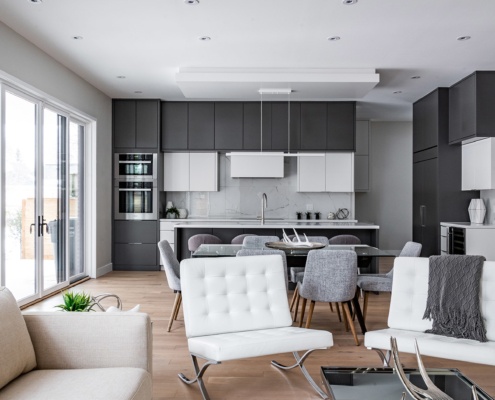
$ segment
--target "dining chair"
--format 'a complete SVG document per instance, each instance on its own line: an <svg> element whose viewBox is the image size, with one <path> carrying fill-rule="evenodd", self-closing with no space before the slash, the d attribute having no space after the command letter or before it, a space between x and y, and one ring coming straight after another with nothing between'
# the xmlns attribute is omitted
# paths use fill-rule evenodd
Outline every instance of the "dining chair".
<svg viewBox="0 0 495 400"><path fill-rule="evenodd" d="M393 268L386 274L362 274L358 276L357 283L357 287L362 291L364 299L363 300L363 319L365 320L367 311L369 294L371 292L392 292L393 272ZM405 244L398 257L417 257L421 256L422 244L410 241Z"/></svg>
<svg viewBox="0 0 495 400"><path fill-rule="evenodd" d="M222 240L216 236L215 235L207 234L198 234L191 236L188 240L188 248L191 254L198 249L201 244L222 244Z"/></svg>
<svg viewBox="0 0 495 400"><path fill-rule="evenodd" d="M284 269L282 258L277 255L259 256L227 258L223 257L211 258L192 258L181 261L181 282L183 290L184 317L187 342L195 374L194 379L189 379L182 373L178 376L184 383L191 384L197 382L204 400L210 399L202 377L209 366L232 360L292 352L296 363L288 367L272 360L271 365L284 370L298 367L316 392L325 400L329 396L316 384L305 367L304 362L313 351L333 347L333 337L329 331L293 327L287 300ZM201 367L198 358L205 360ZM306 351L303 355L299 356L299 351Z"/></svg>
<svg viewBox="0 0 495 400"><path fill-rule="evenodd" d="M167 332L170 332L174 320L176 320L180 307L182 298L180 276L180 265L168 241L166 240L161 240L158 244L161 259L164 266L165 273L169 287L173 290L176 295L174 302L167 329Z"/></svg>
<svg viewBox="0 0 495 400"><path fill-rule="evenodd" d="M361 244L361 240L357 237L353 235L349 235L345 234L346 235L338 235L333 237L329 239L329 244L334 245L340 245L338 244L345 245L356 245Z"/></svg>
<svg viewBox="0 0 495 400"><path fill-rule="evenodd" d="M236 236L231 240L231 244L238 244L242 245L243 243L244 238L250 236L258 236L254 234L241 234Z"/></svg>
<svg viewBox="0 0 495 400"><path fill-rule="evenodd" d="M303 301L299 326L302 327L307 300L310 300L310 306L306 322L306 328L310 327L315 304L316 302L339 303L343 311L344 317L351 329L356 345L360 344L351 315L352 311L351 301L354 297L356 292L357 274L357 255L355 251L351 250L311 250L308 254L303 282L298 284L299 295Z"/></svg>
<svg viewBox="0 0 495 400"><path fill-rule="evenodd" d="M277 236L248 236L246 237L245 237L242 244L243 248L266 248L265 243L270 242L277 242L281 239Z"/></svg>
<svg viewBox="0 0 495 400"><path fill-rule="evenodd" d="M282 258L283 262L286 285L288 288L288 280L287 263L287 259L286 254L283 250L271 249L258 249L246 248L238 251L236 254L237 257L250 256L275 255L279 254Z"/></svg>

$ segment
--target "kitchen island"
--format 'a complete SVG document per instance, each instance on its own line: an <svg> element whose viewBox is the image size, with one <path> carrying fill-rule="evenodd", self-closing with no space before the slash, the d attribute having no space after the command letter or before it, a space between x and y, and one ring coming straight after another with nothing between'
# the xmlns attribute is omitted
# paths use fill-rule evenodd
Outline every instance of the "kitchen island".
<svg viewBox="0 0 495 400"><path fill-rule="evenodd" d="M174 225L175 247L175 252L179 261L190 256L187 244L189 238L194 235L203 233L210 234L217 236L225 243L230 243L235 236L248 233L259 235L274 235L282 238L282 228L289 235L293 234L292 228L295 228L300 235L305 234L308 236L325 236L330 238L337 235L348 234L354 235L361 239L361 243L376 247L379 247L379 226L373 224L340 220L267 220L262 224L260 220L250 219L245 220L239 219L234 220L203 220L189 221L185 220L179 221Z"/></svg>

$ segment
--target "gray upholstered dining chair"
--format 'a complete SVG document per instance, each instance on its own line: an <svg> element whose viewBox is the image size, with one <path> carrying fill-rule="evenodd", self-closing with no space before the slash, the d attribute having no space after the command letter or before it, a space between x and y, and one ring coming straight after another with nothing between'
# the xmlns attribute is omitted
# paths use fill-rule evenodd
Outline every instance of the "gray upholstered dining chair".
<svg viewBox="0 0 495 400"><path fill-rule="evenodd" d="M393 268L386 274L362 274L358 276L357 284L358 288L362 290L364 299L363 302L363 319L365 319L367 311L369 292L392 292L393 272ZM422 244L410 241L405 244L398 257L417 257L421 256Z"/></svg>
<svg viewBox="0 0 495 400"><path fill-rule="evenodd" d="M256 248L260 249L262 248L266 248L265 243L270 242L276 242L281 240L278 236L248 236L246 237L245 237L242 244L243 248Z"/></svg>
<svg viewBox="0 0 495 400"><path fill-rule="evenodd" d="M345 234L347 235L338 235L333 237L329 239L329 244L334 245L340 245L338 244L345 245L356 245L361 244L361 240L357 237L353 235L349 235Z"/></svg>
<svg viewBox="0 0 495 400"><path fill-rule="evenodd" d="M351 300L355 297L357 278L357 255L355 251L351 250L311 250L308 254L303 282L298 284L299 297L303 300L299 326L302 327L307 300L310 300L310 306L306 322L306 328L310 327L315 304L317 302L338 303L341 305L345 318L351 329L356 345L360 344L353 322L351 314L352 313Z"/></svg>
<svg viewBox="0 0 495 400"><path fill-rule="evenodd" d="M237 244L242 245L245 237L254 236L258 236L255 234L251 234L247 233L249 234L241 234L236 236L231 240L231 244Z"/></svg>
<svg viewBox="0 0 495 400"><path fill-rule="evenodd" d="M188 248L191 253L191 254L198 249L201 244L222 244L222 240L216 236L215 235L207 234L198 234L191 236L188 240Z"/></svg>
<svg viewBox="0 0 495 400"><path fill-rule="evenodd" d="M288 288L288 280L287 263L287 259L285 251L274 249L259 249L246 248L239 250L236 254L237 257L249 256L268 255L279 254L282 258L283 262L286 285Z"/></svg>
<svg viewBox="0 0 495 400"><path fill-rule="evenodd" d="M180 308L182 297L180 279L180 265L168 241L162 239L158 244L161 259L163 263L168 285L176 294L174 303L167 328L167 332L170 332L174 320L176 320Z"/></svg>

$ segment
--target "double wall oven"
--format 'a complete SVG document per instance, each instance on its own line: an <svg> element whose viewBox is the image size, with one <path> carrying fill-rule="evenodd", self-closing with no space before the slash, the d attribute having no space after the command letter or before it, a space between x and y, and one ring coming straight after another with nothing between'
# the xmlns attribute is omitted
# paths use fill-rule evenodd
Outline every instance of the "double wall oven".
<svg viewBox="0 0 495 400"><path fill-rule="evenodd" d="M157 153L116 153L114 157L114 217L118 220L156 220L158 216L157 159Z"/></svg>

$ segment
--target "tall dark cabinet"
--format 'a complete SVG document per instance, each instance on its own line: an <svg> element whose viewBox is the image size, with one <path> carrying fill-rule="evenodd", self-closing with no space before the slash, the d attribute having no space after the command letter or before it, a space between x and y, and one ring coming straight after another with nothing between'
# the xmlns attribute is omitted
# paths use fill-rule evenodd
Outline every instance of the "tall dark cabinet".
<svg viewBox="0 0 495 400"><path fill-rule="evenodd" d="M449 88L438 88L413 104L413 240L422 244L422 256L440 255L440 222L457 222L468 221L468 213L467 209L471 198L480 196L474 192L461 192L461 173L462 161L461 146L449 146Z"/></svg>

